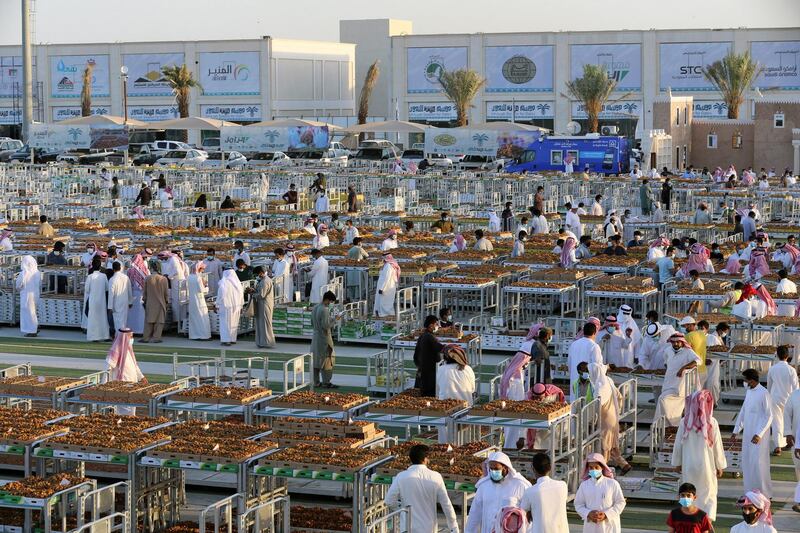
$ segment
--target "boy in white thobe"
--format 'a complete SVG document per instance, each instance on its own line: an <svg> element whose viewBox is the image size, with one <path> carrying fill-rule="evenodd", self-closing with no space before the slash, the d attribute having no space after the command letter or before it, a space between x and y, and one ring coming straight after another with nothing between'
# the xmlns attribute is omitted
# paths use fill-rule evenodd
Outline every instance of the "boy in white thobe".
<svg viewBox="0 0 800 533"><path fill-rule="evenodd" d="M285 256L285 251L281 248L275 249L275 258L271 266L273 282L281 284L280 293L284 302L289 301L293 301L293 277L291 273L290 265Z"/></svg>
<svg viewBox="0 0 800 533"><path fill-rule="evenodd" d="M583 337L577 339L570 344L568 351L568 362L570 378L570 391L575 390L575 384L580 378L577 367L581 362L603 364L602 352L599 345L595 342L597 327L595 323L586 323L583 328ZM571 397L572 402L578 398Z"/></svg>
<svg viewBox="0 0 800 533"><path fill-rule="evenodd" d="M583 235L583 225L577 212L577 207L573 208L569 202L566 206L568 210L566 214L565 221L565 226L570 230L577 236Z"/></svg>
<svg viewBox="0 0 800 533"><path fill-rule="evenodd" d="M787 346L783 345L777 347L778 361L769 368L767 379L767 386L773 406L772 432L771 437L772 446L776 455L781 454L781 449L786 446L785 429L791 432L791 427L784 428L784 409L789 398L793 392L799 388L797 371L790 365L791 357Z"/></svg>
<svg viewBox="0 0 800 533"><path fill-rule="evenodd" d="M514 469L508 456L502 452L491 452L484 464L485 475L479 479L476 485L477 490L471 504L465 529L465 533L491 533L497 516L500 510L505 507L518 507L526 490L531 487L531 483Z"/></svg>
<svg viewBox="0 0 800 533"><path fill-rule="evenodd" d="M448 496L446 487L442 475L428 468L430 449L427 445L418 444L412 447L408 453L412 464L407 469L395 476L391 485L386 494L385 503L391 508L411 506L411 527L406 530L421 533L435 533L439 531L436 503L441 506L446 518L450 533L459 533L457 517Z"/></svg>
<svg viewBox="0 0 800 533"><path fill-rule="evenodd" d="M527 533L569 533L569 528L566 509L568 494L567 484L562 481L553 479L549 476L551 469L551 460L547 454L539 453L533 457L532 466L536 484L526 490L523 496L520 508L527 513L530 525Z"/></svg>
<svg viewBox="0 0 800 533"><path fill-rule="evenodd" d="M592 453L587 456L581 482L577 491L574 504L576 511L584 521L583 533L618 533L622 532L620 517L626 504L620 485L612 476L611 472L605 462L603 455L598 453Z"/></svg>
<svg viewBox="0 0 800 533"><path fill-rule="evenodd" d="M202 261L205 265L205 271L207 279L208 291L209 296L215 296L217 293L217 287L220 279L221 279L223 271L223 266L222 261L216 258L214 248L207 249L207 257Z"/></svg>
<svg viewBox="0 0 800 533"><path fill-rule="evenodd" d="M324 258L319 250L314 249L310 252L314 261L309 269L307 266L311 280L311 293L309 299L310 303L314 304L321 303L322 299L322 290L323 286L328 284L328 261Z"/></svg>
<svg viewBox="0 0 800 533"><path fill-rule="evenodd" d="M40 301L41 285L41 276L35 258L29 255L21 257L21 271L17 276L15 285L20 297L20 330L23 335L27 337L35 337L38 333L38 326L37 307Z"/></svg>
<svg viewBox="0 0 800 533"><path fill-rule="evenodd" d="M680 333L674 333L669 340L672 346L672 353L666 350L667 363L661 395L658 399L654 420L664 415L669 426L677 426L682 416L686 396L696 391L688 390L683 376L686 371L697 367L701 360L686 341L684 335Z"/></svg>
<svg viewBox="0 0 800 533"><path fill-rule="evenodd" d="M133 297L130 279L126 275L121 272L121 264L115 261L113 265L114 274L108 282L108 310L112 311L113 321L113 329L118 330L128 328L128 312L133 303Z"/></svg>
<svg viewBox="0 0 800 533"><path fill-rule="evenodd" d="M770 445L767 434L771 426L773 416L772 402L768 391L759 382L759 374L755 369L749 368L742 373L747 387L745 399L736 421L733 437L742 432L742 455L741 460L744 490L749 491L757 489L769 497L773 494L770 473Z"/></svg>
<svg viewBox="0 0 800 533"><path fill-rule="evenodd" d="M476 230L475 232L476 242L474 246L474 250L481 251L486 251L490 252L493 251L493 245L488 239L484 237L484 234L482 230Z"/></svg>
<svg viewBox="0 0 800 533"><path fill-rule="evenodd" d="M391 317L395 315L395 296L397 291L400 274L400 268L397 262L389 252L383 252L384 263L380 272L376 287L377 291L375 295L374 308L375 315L378 317Z"/></svg>

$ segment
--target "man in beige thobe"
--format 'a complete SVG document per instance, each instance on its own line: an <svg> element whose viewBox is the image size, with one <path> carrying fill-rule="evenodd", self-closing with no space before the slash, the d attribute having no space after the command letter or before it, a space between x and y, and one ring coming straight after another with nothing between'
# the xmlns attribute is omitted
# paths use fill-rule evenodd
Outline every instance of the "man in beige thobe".
<svg viewBox="0 0 800 533"><path fill-rule="evenodd" d="M258 281L252 296L255 302L255 312L254 316L255 332L255 341L258 348L270 348L274 347L276 343L272 325L272 319L274 303L273 281L266 275L266 271L262 265L255 268L254 273Z"/></svg>
<svg viewBox="0 0 800 533"><path fill-rule="evenodd" d="M166 277L160 274L161 266L158 261L151 261L150 268L152 274L146 278L142 297L145 310L145 322L143 336L141 342L151 342L158 343L162 342L161 337L166 317L167 308L169 299L169 285Z"/></svg>

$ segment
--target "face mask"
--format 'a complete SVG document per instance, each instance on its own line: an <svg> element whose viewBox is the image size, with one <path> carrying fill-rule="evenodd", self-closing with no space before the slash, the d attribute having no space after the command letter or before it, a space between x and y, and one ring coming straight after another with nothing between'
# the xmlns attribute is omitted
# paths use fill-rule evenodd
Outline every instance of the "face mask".
<svg viewBox="0 0 800 533"><path fill-rule="evenodd" d="M433 329L433 333L437 333L439 330L440 329L439 326L435 326Z"/></svg>
<svg viewBox="0 0 800 533"><path fill-rule="evenodd" d="M742 515L744 521L748 524L754 524L758 517L758 513L747 513L743 512Z"/></svg>
<svg viewBox="0 0 800 533"><path fill-rule="evenodd" d="M602 475L602 470L592 469L588 470L588 475L592 478L596 480L600 478Z"/></svg>
<svg viewBox="0 0 800 533"><path fill-rule="evenodd" d="M446 320L448 321L452 321L452 315L447 315Z"/></svg>
<svg viewBox="0 0 800 533"><path fill-rule="evenodd" d="M683 507L691 507L694 503L694 499L689 497L681 497L679 500L679 504Z"/></svg>
<svg viewBox="0 0 800 533"><path fill-rule="evenodd" d="M94 253L95 250L91 248L87 248L87 253Z"/></svg>
<svg viewBox="0 0 800 533"><path fill-rule="evenodd" d="M608 327L605 329L609 332L607 333L613 334L615 329L614 327Z"/></svg>
<svg viewBox="0 0 800 533"><path fill-rule="evenodd" d="M503 471L501 470L490 470L489 472L490 478L492 481L497 482L501 481L503 478Z"/></svg>
<svg viewBox="0 0 800 533"><path fill-rule="evenodd" d="M216 258L213 256L208 256L207 259L208 261L212 261Z"/></svg>
<svg viewBox="0 0 800 533"><path fill-rule="evenodd" d="M588 372L585 372L581 374L582 379L587 380L587 382L590 378L590 376Z"/></svg>

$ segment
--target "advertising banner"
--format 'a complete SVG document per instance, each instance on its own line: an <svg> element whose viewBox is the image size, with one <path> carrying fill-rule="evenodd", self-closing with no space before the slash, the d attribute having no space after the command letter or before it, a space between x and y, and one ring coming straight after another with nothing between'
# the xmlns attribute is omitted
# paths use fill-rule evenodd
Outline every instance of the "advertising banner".
<svg viewBox="0 0 800 533"><path fill-rule="evenodd" d="M618 101L620 102L607 103L603 106L599 115L599 119L633 119L637 118L641 121L643 108L642 101ZM588 119L583 102L573 101L571 105L572 113L571 115L573 119Z"/></svg>
<svg viewBox="0 0 800 533"><path fill-rule="evenodd" d="M52 120L56 122L68 119L77 118L81 117L81 108L78 106L63 106L52 108ZM110 106L92 106L91 111L92 115L110 115L111 111Z"/></svg>
<svg viewBox="0 0 800 533"><path fill-rule="evenodd" d="M141 106L132 106L128 105L128 118L138 120L144 122L155 122L179 118L179 113L177 105L163 105Z"/></svg>
<svg viewBox="0 0 800 533"><path fill-rule="evenodd" d="M261 120L261 104L236 104L234 105L200 105L201 117L230 121L257 121Z"/></svg>
<svg viewBox="0 0 800 533"><path fill-rule="evenodd" d="M127 88L127 95L133 97L164 96L172 96L172 90L162 74L162 67L181 66L184 62L184 53L159 53L155 54L125 54L122 59L123 64L129 68Z"/></svg>
<svg viewBox="0 0 800 533"><path fill-rule="evenodd" d="M727 119L728 106L723 100L694 100L693 105L693 118L706 119ZM742 114L744 107L744 103L740 108L740 116L744 116Z"/></svg>
<svg viewBox="0 0 800 533"><path fill-rule="evenodd" d="M464 129L432 128L425 133L425 153L437 153L447 155L458 155L462 154L492 156L496 154L498 148L497 131Z"/></svg>
<svg viewBox="0 0 800 533"><path fill-rule="evenodd" d="M797 69L800 64L800 41L782 41L778 42L751 42L751 53L753 60L757 62L763 67L763 71L755 81L754 86L763 89L796 90L800 90L800 74Z"/></svg>
<svg viewBox="0 0 800 533"><path fill-rule="evenodd" d="M91 141L90 148L95 149L105 149L128 150L129 136L128 127L121 125L112 125L110 126L91 126L90 131Z"/></svg>
<svg viewBox="0 0 800 533"><path fill-rule="evenodd" d="M7 125L22 124L22 108L2 107L0 110L0 125Z"/></svg>
<svg viewBox="0 0 800 533"><path fill-rule="evenodd" d="M641 91L642 80L641 57L641 44L593 44L589 45L574 45L570 46L571 54L571 80L583 76L583 67L587 64L594 64L605 68L610 78L616 80L617 84L615 90L624 92L633 91Z"/></svg>
<svg viewBox="0 0 800 533"><path fill-rule="evenodd" d="M539 141L540 136L540 132L536 131L519 131L515 132L506 132L497 134L498 142L498 149L497 156L501 157L513 159L517 158L531 145Z"/></svg>
<svg viewBox="0 0 800 533"><path fill-rule="evenodd" d="M703 69L714 62L723 58L729 52L731 42L712 42L710 43L664 43L660 45L660 90L665 91L669 88L673 91L711 91L715 90L711 83L706 80L703 74Z"/></svg>
<svg viewBox="0 0 800 533"><path fill-rule="evenodd" d="M523 46L489 47L485 48L486 92L553 92L553 46L545 45L543 46Z"/></svg>
<svg viewBox="0 0 800 533"><path fill-rule="evenodd" d="M22 86L22 56L0 56L0 98L21 98ZM36 56L32 57L32 68L35 72L36 66Z"/></svg>
<svg viewBox="0 0 800 533"><path fill-rule="evenodd" d="M92 79L92 94L93 98L102 97L108 97L110 93L109 62L109 55L90 56L86 55L77 55L73 56L50 56L50 80L51 96L57 98L80 98L83 73L88 64L94 64Z"/></svg>
<svg viewBox="0 0 800 533"><path fill-rule="evenodd" d="M454 104L449 102L442 102L438 103L408 103L408 116L409 120L438 122L454 121L457 117L457 112Z"/></svg>
<svg viewBox="0 0 800 533"><path fill-rule="evenodd" d="M442 91L439 82L439 77L443 71L467 68L467 47L438 47L436 48L407 48L407 85L408 93L437 93Z"/></svg>
<svg viewBox="0 0 800 533"><path fill-rule="evenodd" d="M292 149L326 149L329 145L329 134L327 126L319 127L308 126L304 127L277 128L254 126L234 126L221 128L221 150L234 150L242 152L259 152L284 151Z"/></svg>
<svg viewBox="0 0 800 533"><path fill-rule="evenodd" d="M521 121L528 121L536 119L553 119L555 103L552 101L547 102L487 102L486 120Z"/></svg>
<svg viewBox="0 0 800 533"><path fill-rule="evenodd" d="M200 61L199 68L199 80L204 95L260 95L260 52L204 52L199 54Z"/></svg>
<svg viewBox="0 0 800 533"><path fill-rule="evenodd" d="M34 148L40 148L50 151L63 151L73 149L88 149L91 145L91 136L90 127L85 125L81 126L73 125L41 124L34 123L30 125L28 145Z"/></svg>

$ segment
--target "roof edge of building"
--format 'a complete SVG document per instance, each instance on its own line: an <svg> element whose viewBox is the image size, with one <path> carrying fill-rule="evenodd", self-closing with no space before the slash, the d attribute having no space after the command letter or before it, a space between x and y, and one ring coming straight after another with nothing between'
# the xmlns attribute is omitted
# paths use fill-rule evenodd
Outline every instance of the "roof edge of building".
<svg viewBox="0 0 800 533"><path fill-rule="evenodd" d="M716 125L751 125L755 124L755 120L739 119L693 119L693 123L697 124Z"/></svg>

